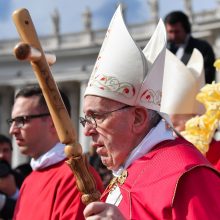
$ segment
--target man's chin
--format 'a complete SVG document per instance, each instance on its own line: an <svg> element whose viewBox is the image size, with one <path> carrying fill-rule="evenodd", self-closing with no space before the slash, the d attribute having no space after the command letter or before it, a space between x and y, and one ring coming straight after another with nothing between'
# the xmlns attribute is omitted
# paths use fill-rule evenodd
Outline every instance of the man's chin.
<svg viewBox="0 0 220 220"><path fill-rule="evenodd" d="M19 151L23 154L27 154L28 150L28 148L27 147L22 145L18 145L19 149Z"/></svg>
<svg viewBox="0 0 220 220"><path fill-rule="evenodd" d="M111 167L108 161L105 157L101 157L102 164L109 169L109 167Z"/></svg>
<svg viewBox="0 0 220 220"><path fill-rule="evenodd" d="M112 163L110 163L104 159L101 158L102 164L109 170L114 170L115 167L114 167Z"/></svg>

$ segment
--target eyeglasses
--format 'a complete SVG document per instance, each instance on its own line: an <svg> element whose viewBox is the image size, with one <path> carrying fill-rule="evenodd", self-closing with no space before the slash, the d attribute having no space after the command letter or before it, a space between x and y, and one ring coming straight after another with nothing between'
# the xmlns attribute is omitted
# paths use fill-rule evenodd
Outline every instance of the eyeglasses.
<svg viewBox="0 0 220 220"><path fill-rule="evenodd" d="M22 128L25 124L27 122L31 119L43 117L49 116L51 114L47 113L43 113L43 114L30 115L24 116L19 116L12 119L7 119L7 123L11 126L13 122L15 122L15 126L18 128Z"/></svg>
<svg viewBox="0 0 220 220"><path fill-rule="evenodd" d="M88 116L86 114L85 117L79 117L79 120L83 127L85 127L86 123L87 123L95 127L96 128L97 128L97 124L99 124L103 122L106 117L105 116L111 113L122 110L127 108L134 107L132 106L126 105L118 109L113 110L108 112L100 113L94 113Z"/></svg>

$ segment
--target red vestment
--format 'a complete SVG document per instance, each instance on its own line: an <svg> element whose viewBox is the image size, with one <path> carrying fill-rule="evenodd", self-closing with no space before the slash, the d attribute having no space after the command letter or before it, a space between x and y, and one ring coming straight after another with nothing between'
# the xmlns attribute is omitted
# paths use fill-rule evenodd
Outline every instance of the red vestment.
<svg viewBox="0 0 220 220"><path fill-rule="evenodd" d="M206 152L206 157L219 172L220 170L220 141L217 141L213 139L209 147L209 149L207 153Z"/></svg>
<svg viewBox="0 0 220 220"><path fill-rule="evenodd" d="M219 219L220 213L220 175L199 151L189 143L182 139L177 139L173 141L166 141L159 144L150 152L141 158L134 161L127 169L128 175L123 185L118 184L122 195L122 199L118 206L120 210L127 219L138 220L142 219L146 220L151 219L162 219L193 220L197 219L202 220L213 219L211 220ZM102 195L102 202L106 199L109 189Z"/></svg>
<svg viewBox="0 0 220 220"><path fill-rule="evenodd" d="M76 186L76 181L74 176L71 170L65 162L61 160L61 162L43 169L34 171L26 178L21 188L19 197L16 205L15 212L13 220L79 220L84 219L83 212L85 207L81 201L81 195L78 190ZM103 189L102 183L100 178L93 168L89 169L93 175L94 174L97 184L98 189L101 190Z"/></svg>

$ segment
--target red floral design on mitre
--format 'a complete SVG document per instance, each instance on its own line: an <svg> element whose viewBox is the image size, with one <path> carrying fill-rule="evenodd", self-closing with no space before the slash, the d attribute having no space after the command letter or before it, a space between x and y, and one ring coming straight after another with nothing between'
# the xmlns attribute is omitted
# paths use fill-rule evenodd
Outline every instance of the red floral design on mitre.
<svg viewBox="0 0 220 220"><path fill-rule="evenodd" d="M148 89L144 91L141 96L141 101L143 102L152 103L160 106L161 102L161 91L157 90L159 91L155 91L151 89Z"/></svg>
<svg viewBox="0 0 220 220"><path fill-rule="evenodd" d="M129 83L125 82L121 82L115 77L109 76L102 74L98 74L100 75L96 75L90 78L89 86L96 87L103 90L120 93L121 94L128 98L131 97L135 96L135 89L133 85Z"/></svg>

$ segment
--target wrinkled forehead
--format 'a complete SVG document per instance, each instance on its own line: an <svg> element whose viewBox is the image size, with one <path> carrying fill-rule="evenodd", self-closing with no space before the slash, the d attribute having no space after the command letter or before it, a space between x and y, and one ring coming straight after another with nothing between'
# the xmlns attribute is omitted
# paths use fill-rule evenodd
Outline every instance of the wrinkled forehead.
<svg viewBox="0 0 220 220"><path fill-rule="evenodd" d="M84 103L83 108L84 112L91 110L108 109L108 108L117 107L123 105L123 103L119 102L106 98L98 96L90 95L88 95L84 97Z"/></svg>
<svg viewBox="0 0 220 220"><path fill-rule="evenodd" d="M177 22L173 24L167 23L165 25L166 29L169 30L185 30L182 23L181 22Z"/></svg>

